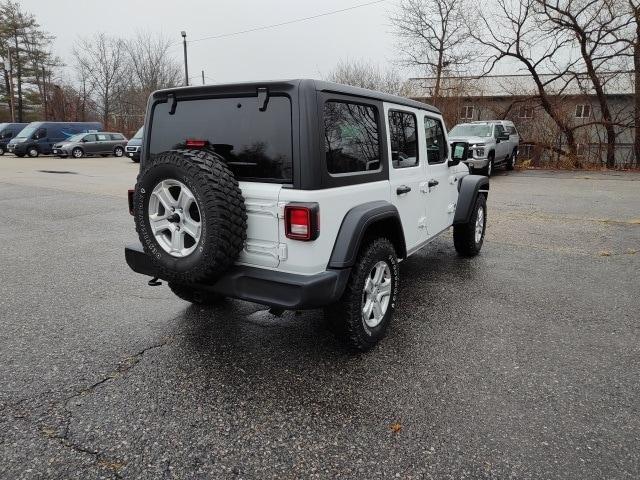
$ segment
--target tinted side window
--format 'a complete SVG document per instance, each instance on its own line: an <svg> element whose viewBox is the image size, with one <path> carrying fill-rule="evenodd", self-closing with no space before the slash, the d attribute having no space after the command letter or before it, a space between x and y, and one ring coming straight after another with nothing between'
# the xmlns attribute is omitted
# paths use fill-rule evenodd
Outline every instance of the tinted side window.
<svg viewBox="0 0 640 480"><path fill-rule="evenodd" d="M514 126L507 126L507 131L510 135L514 135L518 133L517 132Z"/></svg>
<svg viewBox="0 0 640 480"><path fill-rule="evenodd" d="M92 142L96 141L96 135L92 134L91 134L84 136L84 140L88 142Z"/></svg>
<svg viewBox="0 0 640 480"><path fill-rule="evenodd" d="M435 164L444 162L447 158L448 153L442 123L438 120L428 117L424 117L425 131L425 139L428 164Z"/></svg>
<svg viewBox="0 0 640 480"><path fill-rule="evenodd" d="M494 130L494 138L497 138L504 133L504 127L501 125L495 125Z"/></svg>
<svg viewBox="0 0 640 480"><path fill-rule="evenodd" d="M109 139L108 135L102 134L98 134L97 137L98 141L105 141L109 140Z"/></svg>
<svg viewBox="0 0 640 480"><path fill-rule="evenodd" d="M374 106L334 101L326 101L324 108L324 126L325 152L328 172L334 174L373 171L379 171L381 167L380 160L380 147L377 110Z"/></svg>
<svg viewBox="0 0 640 480"><path fill-rule="evenodd" d="M417 166L419 163L418 155L417 130L417 122L416 117L412 113L397 111L389 111L389 128L391 144L392 158L392 163L394 168L404 168Z"/></svg>
<svg viewBox="0 0 640 480"><path fill-rule="evenodd" d="M112 140L123 140L124 138L122 134L112 134L110 135Z"/></svg>
<svg viewBox="0 0 640 480"><path fill-rule="evenodd" d="M42 139L47 137L47 130L44 128L40 128L36 133L36 134L34 137L34 139Z"/></svg>

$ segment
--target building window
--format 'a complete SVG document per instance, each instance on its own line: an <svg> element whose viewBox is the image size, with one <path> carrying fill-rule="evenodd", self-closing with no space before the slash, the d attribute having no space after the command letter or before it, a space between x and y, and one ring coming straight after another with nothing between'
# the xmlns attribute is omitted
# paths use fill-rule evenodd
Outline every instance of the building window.
<svg viewBox="0 0 640 480"><path fill-rule="evenodd" d="M392 163L394 168L404 168L417 166L418 162L417 121L415 116L411 113L392 110L388 113L389 119L389 124L390 142L392 154Z"/></svg>
<svg viewBox="0 0 640 480"><path fill-rule="evenodd" d="M580 105L576 105L575 117L578 118L589 118L591 114L591 106L586 104L578 104Z"/></svg>
<svg viewBox="0 0 640 480"><path fill-rule="evenodd" d="M533 118L533 108L534 107L522 105L519 110L518 117L524 119L529 119Z"/></svg>
<svg viewBox="0 0 640 480"><path fill-rule="evenodd" d="M474 107L470 105L466 105L468 106L463 106L461 110L460 118L464 120L467 119L473 119L474 115Z"/></svg>
<svg viewBox="0 0 640 480"><path fill-rule="evenodd" d="M380 145L378 129L378 117L377 110L374 106L344 102L327 101L324 108L324 126L325 152L328 172L332 174L339 174L361 172L380 171Z"/></svg>

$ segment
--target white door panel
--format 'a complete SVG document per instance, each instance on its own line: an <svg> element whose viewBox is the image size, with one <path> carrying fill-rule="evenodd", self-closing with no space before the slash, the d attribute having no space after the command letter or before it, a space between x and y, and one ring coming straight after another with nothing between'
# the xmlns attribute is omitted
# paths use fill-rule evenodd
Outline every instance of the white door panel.
<svg viewBox="0 0 640 480"><path fill-rule="evenodd" d="M395 205L399 213L404 233L406 246L408 251L421 244L427 239L426 232L426 220L425 197L429 194L425 183L427 179L426 172L426 154L421 132L422 126L420 118L424 112L408 107L385 104L385 115L388 127L387 136L389 166L390 197L391 203ZM413 114L416 120L416 131L418 138L417 147L418 165L411 167L402 167L410 161L411 165L416 161L399 157L397 152L393 150L392 129L389 117L389 111Z"/></svg>
<svg viewBox="0 0 640 480"><path fill-rule="evenodd" d="M427 153L427 188L428 194L426 199L427 237L430 238L440 233L452 224L457 196L457 177L448 165L448 161L450 157L450 149L443 123L439 117L428 114L422 116L424 138L422 142Z"/></svg>

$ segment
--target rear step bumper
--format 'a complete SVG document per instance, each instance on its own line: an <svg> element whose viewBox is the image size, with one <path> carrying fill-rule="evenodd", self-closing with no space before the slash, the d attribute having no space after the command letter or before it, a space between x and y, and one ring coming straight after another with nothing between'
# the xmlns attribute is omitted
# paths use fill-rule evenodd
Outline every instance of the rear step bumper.
<svg viewBox="0 0 640 480"><path fill-rule="evenodd" d="M252 267L235 265L229 270L214 284L194 284L194 287L218 293L222 295L284 309L309 309L322 307L335 302L342 296L350 274L350 269L332 269L315 275L300 275ZM141 243L125 246L125 259L132 270L138 273L154 277L158 274L151 260L144 252Z"/></svg>

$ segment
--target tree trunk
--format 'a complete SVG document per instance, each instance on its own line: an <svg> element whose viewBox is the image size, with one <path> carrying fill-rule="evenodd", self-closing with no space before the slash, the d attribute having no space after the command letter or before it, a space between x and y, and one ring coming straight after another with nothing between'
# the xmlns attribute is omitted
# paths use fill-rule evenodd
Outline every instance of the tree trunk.
<svg viewBox="0 0 640 480"><path fill-rule="evenodd" d="M17 83L17 103L18 109L17 122L22 124L23 120L23 109L22 86L22 68L19 51L18 36L17 31L14 31L15 51L16 61Z"/></svg>
<svg viewBox="0 0 640 480"><path fill-rule="evenodd" d="M634 97L635 102L634 109L634 147L635 165L640 167L640 10L635 10L636 32L636 36L634 42L634 73L635 93Z"/></svg>
<svg viewBox="0 0 640 480"><path fill-rule="evenodd" d="M587 51L586 39L583 36L580 40L581 53L585 62L586 69L597 97L601 112L603 122L607 136L606 159L606 164L608 168L615 168L615 162L616 133L613 124L611 113L601 80L597 73L593 64L592 58Z"/></svg>

